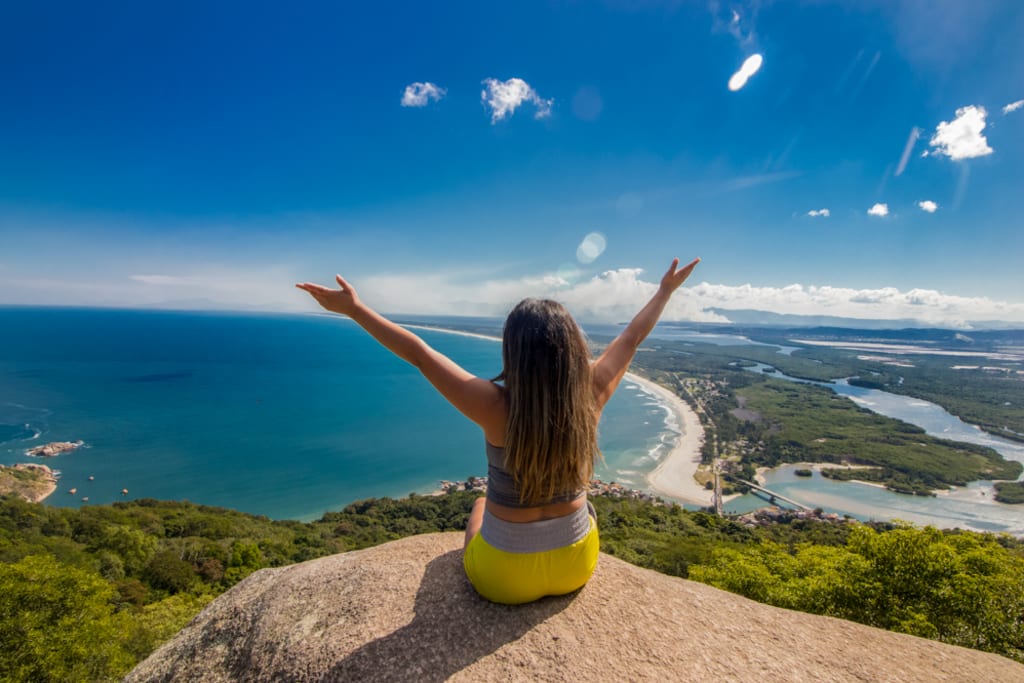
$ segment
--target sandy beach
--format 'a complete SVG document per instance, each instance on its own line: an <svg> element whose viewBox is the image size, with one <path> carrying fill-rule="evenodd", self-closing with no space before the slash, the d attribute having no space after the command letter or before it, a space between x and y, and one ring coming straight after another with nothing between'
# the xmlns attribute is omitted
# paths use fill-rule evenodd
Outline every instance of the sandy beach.
<svg viewBox="0 0 1024 683"><path fill-rule="evenodd" d="M697 415L689 405L672 391L638 375L627 373L625 380L640 386L675 413L681 434L673 448L646 477L650 489L656 493L683 502L704 506L710 505L712 493L696 481L694 476L701 461L701 450L704 439L704 431Z"/></svg>

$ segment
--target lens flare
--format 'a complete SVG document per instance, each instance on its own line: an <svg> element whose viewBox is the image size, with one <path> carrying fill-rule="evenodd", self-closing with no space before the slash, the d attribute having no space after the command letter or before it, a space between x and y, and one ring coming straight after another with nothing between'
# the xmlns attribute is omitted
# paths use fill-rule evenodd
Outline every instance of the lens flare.
<svg viewBox="0 0 1024 683"><path fill-rule="evenodd" d="M605 237L601 234L597 232L591 232L585 236L577 248L576 255L578 261L585 264L591 263L595 260L605 251L607 244Z"/></svg>

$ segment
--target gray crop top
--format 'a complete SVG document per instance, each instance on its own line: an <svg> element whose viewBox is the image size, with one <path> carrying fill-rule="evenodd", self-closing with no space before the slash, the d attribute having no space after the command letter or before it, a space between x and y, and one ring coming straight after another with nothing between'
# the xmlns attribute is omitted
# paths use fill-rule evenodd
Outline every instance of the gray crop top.
<svg viewBox="0 0 1024 683"><path fill-rule="evenodd" d="M584 490L557 495L546 501L533 505L527 505L521 502L519 490L515 483L513 475L504 467L505 459L504 448L495 446L486 441L486 450L488 461L488 480L486 498L500 505L513 508L535 507L540 505L569 502L584 494Z"/></svg>

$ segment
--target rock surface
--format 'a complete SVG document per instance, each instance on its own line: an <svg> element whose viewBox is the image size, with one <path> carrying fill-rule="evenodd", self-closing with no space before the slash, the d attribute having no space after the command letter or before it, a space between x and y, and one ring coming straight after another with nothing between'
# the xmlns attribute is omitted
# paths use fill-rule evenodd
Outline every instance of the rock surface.
<svg viewBox="0 0 1024 683"><path fill-rule="evenodd" d="M361 551L331 556L287 567L259 571L211 603L191 624L137 667L126 681L446 681L651 681L778 682L1024 681L1024 666L1005 658L825 617L804 614L767 606L705 585L642 569L602 554L594 577L579 593L515 607L489 604L474 593L461 568L461 533L414 536Z"/></svg>
<svg viewBox="0 0 1024 683"><path fill-rule="evenodd" d="M75 450L85 444L82 440L71 442L53 442L32 448L25 451L28 456L40 456L51 457Z"/></svg>
<svg viewBox="0 0 1024 683"><path fill-rule="evenodd" d="M29 463L23 463L7 467L0 464L0 496L15 495L28 502L38 503L44 500L56 490L57 484L57 476L48 466Z"/></svg>

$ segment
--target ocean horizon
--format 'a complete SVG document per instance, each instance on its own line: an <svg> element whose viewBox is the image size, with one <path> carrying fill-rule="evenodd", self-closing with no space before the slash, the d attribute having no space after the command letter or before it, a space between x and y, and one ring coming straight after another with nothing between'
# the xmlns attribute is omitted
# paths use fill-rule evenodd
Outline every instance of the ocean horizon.
<svg viewBox="0 0 1024 683"><path fill-rule="evenodd" d="M326 315L65 308L2 307L0 321L0 463L40 462L62 472L57 490L44 503L72 507L140 498L186 500L284 519L310 520L362 498L432 492L440 481L486 475L483 433L442 399L414 368L394 357L348 319ZM596 477L646 489L644 476L671 447L679 431L669 410L637 386L625 381L604 412L599 441L606 460L598 464ZM488 378L500 372L500 344L488 339L417 328L423 339L474 373ZM26 449L49 442L83 440L83 448L51 458L25 456Z"/></svg>

